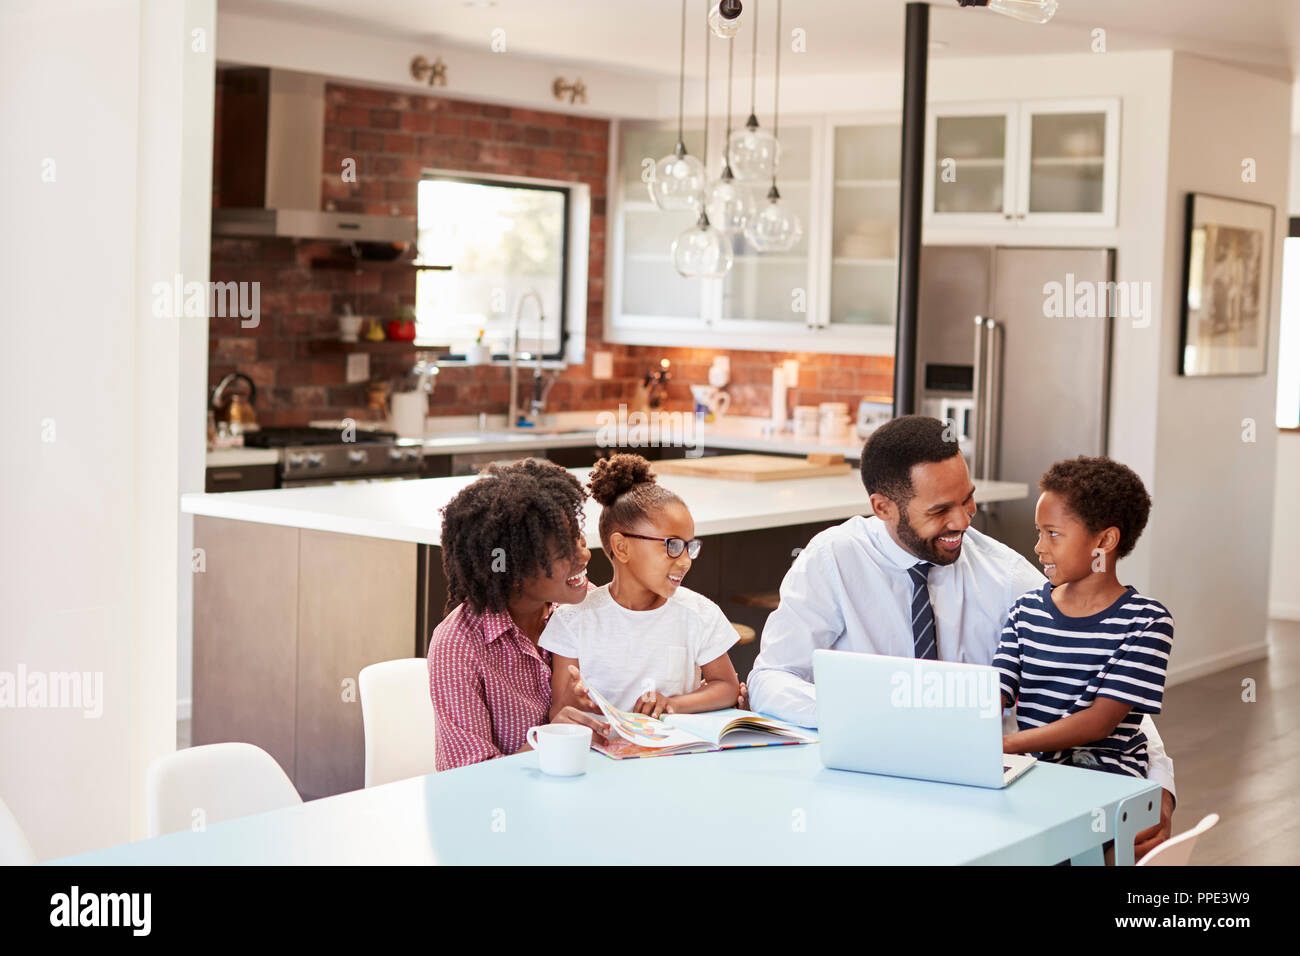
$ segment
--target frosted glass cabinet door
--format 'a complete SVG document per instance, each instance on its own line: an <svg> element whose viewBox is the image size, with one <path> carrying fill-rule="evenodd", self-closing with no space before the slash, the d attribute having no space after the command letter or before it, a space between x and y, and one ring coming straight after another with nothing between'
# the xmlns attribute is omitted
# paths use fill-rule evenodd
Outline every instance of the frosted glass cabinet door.
<svg viewBox="0 0 1300 956"><path fill-rule="evenodd" d="M1114 226L1116 221L1116 191L1118 176L1118 100L1025 103L1022 108L1021 171L1017 219L1040 225L1079 225Z"/></svg>
<svg viewBox="0 0 1300 956"><path fill-rule="evenodd" d="M802 235L792 249L784 252L759 253L742 233L732 237L734 258L732 270L722 279L721 328L740 332L788 323L797 330L806 327L817 306L810 276L810 246L816 225L813 214L813 130L809 125L783 124L780 129L781 150L778 183L781 200L800 220ZM756 214L766 206L770 180L741 182L752 193ZM709 168L716 174L716 162Z"/></svg>
<svg viewBox="0 0 1300 956"><path fill-rule="evenodd" d="M832 170L829 326L843 328L867 326L893 327L897 273L900 143L901 127L895 120L835 125L831 131Z"/></svg>
<svg viewBox="0 0 1300 956"><path fill-rule="evenodd" d="M617 306L620 314L646 323L675 318L698 324L709 293L702 280L684 278L674 268L671 256L673 240L696 221L696 213L686 210L665 212L656 207L650 198L645 179L646 163L671 152L676 142L676 128L657 125L642 126L628 124L621 127L618 172L620 183L618 258L620 274ZM687 129L684 136L687 150L698 157L703 144L702 129Z"/></svg>
<svg viewBox="0 0 1300 956"><path fill-rule="evenodd" d="M931 219L970 223L999 223L1010 219L1014 197L1014 173L1017 108L1010 104L975 104L942 107L931 114L927 139L926 203Z"/></svg>

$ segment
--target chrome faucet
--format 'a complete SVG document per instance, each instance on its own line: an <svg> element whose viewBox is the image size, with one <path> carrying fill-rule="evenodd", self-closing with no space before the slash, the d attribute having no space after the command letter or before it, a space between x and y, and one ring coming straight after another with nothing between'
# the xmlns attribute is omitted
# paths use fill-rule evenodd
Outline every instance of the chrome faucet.
<svg viewBox="0 0 1300 956"><path fill-rule="evenodd" d="M533 423L544 407L547 394L554 383L554 376L545 376L542 370L542 356L540 352L536 355L536 365L533 378L533 393L527 414L520 417L517 373L518 363L521 356L519 349L519 336L523 305L526 300L531 298L536 302L539 324L544 333L545 317L541 297L535 289L529 289L517 297L513 310L510 358L510 385L507 424L509 430L519 429L519 419L522 417ZM526 352L523 357L527 359L534 357Z"/></svg>

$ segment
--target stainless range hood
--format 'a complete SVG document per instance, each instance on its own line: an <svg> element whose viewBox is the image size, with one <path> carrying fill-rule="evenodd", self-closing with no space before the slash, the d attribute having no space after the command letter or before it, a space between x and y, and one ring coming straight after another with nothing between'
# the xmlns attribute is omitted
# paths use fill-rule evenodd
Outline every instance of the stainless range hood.
<svg viewBox="0 0 1300 956"><path fill-rule="evenodd" d="M322 211L321 194L325 101L323 76L266 68L239 68L222 71L218 188L221 205L213 210L213 234L217 236L277 236L317 240L415 242L415 222L409 218Z"/></svg>

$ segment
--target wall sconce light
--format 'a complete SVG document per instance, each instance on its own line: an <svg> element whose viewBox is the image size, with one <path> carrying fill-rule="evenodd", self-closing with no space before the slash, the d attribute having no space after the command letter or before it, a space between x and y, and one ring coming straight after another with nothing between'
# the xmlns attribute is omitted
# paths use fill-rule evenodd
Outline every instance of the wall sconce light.
<svg viewBox="0 0 1300 956"><path fill-rule="evenodd" d="M440 56L431 62L427 60L421 55L417 55L410 63L410 73L417 80L423 80L427 77L428 86L446 86L446 64L442 61Z"/></svg>
<svg viewBox="0 0 1300 956"><path fill-rule="evenodd" d="M562 77L556 77L552 85L552 91L555 99L560 100L568 99L570 103L587 103L585 84L580 77L575 79L572 83L568 82Z"/></svg>

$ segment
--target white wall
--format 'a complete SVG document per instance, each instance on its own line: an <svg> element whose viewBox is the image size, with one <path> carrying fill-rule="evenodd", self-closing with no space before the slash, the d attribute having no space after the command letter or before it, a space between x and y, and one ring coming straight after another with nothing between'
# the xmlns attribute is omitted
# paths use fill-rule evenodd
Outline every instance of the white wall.
<svg viewBox="0 0 1300 956"><path fill-rule="evenodd" d="M1300 540L1300 510L1297 506L1297 491L1300 487L1300 432L1280 432L1278 436L1271 572L1269 596L1269 617L1300 621L1300 559L1297 555L1296 543ZM1297 321L1294 314L1291 321Z"/></svg>
<svg viewBox="0 0 1300 956"><path fill-rule="evenodd" d="M0 605L5 607L0 672L85 672L102 680L102 716L88 719L81 709L23 707L5 713L0 725L0 792L42 859L60 856L143 836L143 769L152 758L174 748L177 622L182 613L178 492L202 478L203 421L181 421L203 405L206 319L182 323L152 317L152 284L178 273L206 282L209 199L202 155L211 153L213 52L191 53L189 29L215 27L215 0L72 0L54 5L28 0L0 7L0 114L7 142L0 154L0 208L6 210L0 252L5 348L0 400L9 411L6 445L15 455L0 479L5 536L0 556ZM54 182L43 181L44 160L54 159Z"/></svg>
<svg viewBox="0 0 1300 956"><path fill-rule="evenodd" d="M659 98L659 78L510 53L508 33L505 52L493 53L487 35L479 48L455 46L444 41L425 38L400 39L363 34L335 26L317 26L222 10L218 22L220 35L219 60L240 65L275 66L414 93L497 102L543 110L598 116L656 116ZM447 86L433 88L411 77L408 65L418 53L430 61L439 55L447 65ZM574 105L555 100L551 87L555 77L582 77L588 89L586 104Z"/></svg>
<svg viewBox="0 0 1300 956"><path fill-rule="evenodd" d="M1155 506L1148 535L1153 549L1151 592L1171 607L1177 623L1173 672L1183 678L1265 656L1276 459L1275 406L1282 250L1289 195L1291 84L1181 52L1174 57L1167 215L1164 220L1165 282L1159 361L1150 371L1155 377L1157 405ZM1267 375L1234 377L1182 377L1177 374L1181 284L1183 280L1184 197L1192 191L1271 204L1275 211ZM1242 160L1248 157L1257 160L1257 182L1242 182ZM1243 419L1255 421L1255 442L1243 441Z"/></svg>
<svg viewBox="0 0 1300 956"><path fill-rule="evenodd" d="M1277 440L1277 463L1270 593L1270 617L1300 621L1300 559L1296 555L1295 542L1300 541L1300 511L1295 504L1296 492L1300 487L1300 432L1280 431ZM1289 403L1287 421L1291 422L1300 386L1300 263L1291 263L1294 278L1288 283L1284 280L1279 359L1291 364L1279 373L1280 407L1282 402ZM1300 83L1293 86L1292 113L1290 216L1300 216L1300 134ZM1300 253L1293 248L1286 254L1295 257ZM1289 245L1293 247L1300 245L1300 241L1293 240Z"/></svg>

